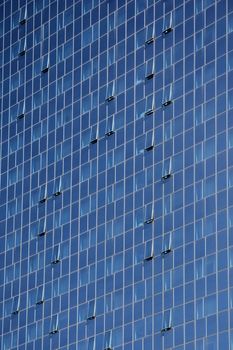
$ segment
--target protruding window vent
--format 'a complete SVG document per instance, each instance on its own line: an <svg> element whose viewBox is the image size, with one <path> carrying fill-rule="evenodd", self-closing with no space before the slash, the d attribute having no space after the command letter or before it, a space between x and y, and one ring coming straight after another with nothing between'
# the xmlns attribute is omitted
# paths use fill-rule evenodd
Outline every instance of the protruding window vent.
<svg viewBox="0 0 233 350"><path fill-rule="evenodd" d="M51 264L52 263L54 265L60 262L60 245L58 245L54 247L53 255L52 260Z"/></svg>
<svg viewBox="0 0 233 350"><path fill-rule="evenodd" d="M88 308L88 312L87 319L90 320L94 319L96 316L96 305L95 300L93 300L89 302Z"/></svg>
<svg viewBox="0 0 233 350"><path fill-rule="evenodd" d="M152 94L151 96L148 96L146 100L146 108L145 115L149 115L153 113L154 111L155 106L154 102L154 98Z"/></svg>
<svg viewBox="0 0 233 350"><path fill-rule="evenodd" d="M48 333L53 334L57 333L59 329L58 328L58 315L53 315L50 323L50 332Z"/></svg>
<svg viewBox="0 0 233 350"><path fill-rule="evenodd" d="M15 296L13 300L11 313L14 315L18 314L20 309L20 301L19 296Z"/></svg>
<svg viewBox="0 0 233 350"><path fill-rule="evenodd" d="M153 247L153 241L148 241L145 243L144 254L144 260L148 261L149 260L153 259L154 254Z"/></svg>
<svg viewBox="0 0 233 350"><path fill-rule="evenodd" d="M149 26L148 26L146 30L146 39L145 44L149 45L150 44L155 40L155 31L154 24L153 24Z"/></svg>
<svg viewBox="0 0 233 350"><path fill-rule="evenodd" d="M106 136L109 136L113 134L114 132L114 116L109 116L111 117L108 117L106 124L106 130L105 132Z"/></svg>
<svg viewBox="0 0 233 350"><path fill-rule="evenodd" d="M115 98L115 81L113 81L109 83L107 87L106 96L106 101L110 102L112 100Z"/></svg>
<svg viewBox="0 0 233 350"><path fill-rule="evenodd" d="M24 7L22 7L20 11L19 24L23 25L24 24L26 23L27 15L27 10L26 6Z"/></svg>
<svg viewBox="0 0 233 350"><path fill-rule="evenodd" d="M172 14L170 11L170 13L166 15L164 19L163 30L163 34L166 35L172 31Z"/></svg>
<svg viewBox="0 0 233 350"><path fill-rule="evenodd" d="M151 131L146 134L145 143L145 150L148 151L152 150L154 146L154 135L153 131Z"/></svg>
<svg viewBox="0 0 233 350"><path fill-rule="evenodd" d="M162 180L164 180L168 179L171 175L171 158L167 159L164 162L162 174Z"/></svg>

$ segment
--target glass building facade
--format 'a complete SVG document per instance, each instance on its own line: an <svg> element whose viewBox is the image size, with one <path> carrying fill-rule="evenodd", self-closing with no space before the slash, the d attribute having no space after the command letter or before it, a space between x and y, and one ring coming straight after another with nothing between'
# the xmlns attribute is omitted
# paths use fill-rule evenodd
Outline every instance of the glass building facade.
<svg viewBox="0 0 233 350"><path fill-rule="evenodd" d="M0 207L0 350L24 350L229 350L233 350L233 0L2 0L0 4Z"/></svg>

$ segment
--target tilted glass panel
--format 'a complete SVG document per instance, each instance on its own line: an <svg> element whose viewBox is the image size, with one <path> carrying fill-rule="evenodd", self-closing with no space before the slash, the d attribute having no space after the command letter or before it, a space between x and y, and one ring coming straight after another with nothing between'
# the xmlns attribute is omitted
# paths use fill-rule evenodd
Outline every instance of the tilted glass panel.
<svg viewBox="0 0 233 350"><path fill-rule="evenodd" d="M27 7L25 6L21 8L19 18L19 24L25 24L27 17Z"/></svg>
<svg viewBox="0 0 233 350"><path fill-rule="evenodd" d="M50 332L49 332L50 334L54 334L58 332L58 315L53 315L51 320L50 323Z"/></svg>
<svg viewBox="0 0 233 350"><path fill-rule="evenodd" d="M151 151L149 150L153 149L154 145L154 133L155 132L151 131L146 134L145 143L145 150L147 151Z"/></svg>
<svg viewBox="0 0 233 350"><path fill-rule="evenodd" d="M95 143L97 142L98 138L98 126L96 125L92 126L91 128L90 143L94 144Z"/></svg>
<svg viewBox="0 0 233 350"><path fill-rule="evenodd" d="M144 260L150 260L152 259L154 254L153 249L153 241L148 241L145 243L144 252Z"/></svg>
<svg viewBox="0 0 233 350"><path fill-rule="evenodd" d="M164 18L163 27L163 34L166 35L170 32L172 31L172 12L171 12L167 14L166 14Z"/></svg>
<svg viewBox="0 0 233 350"><path fill-rule="evenodd" d="M43 219L40 219L39 223L39 227L38 236L42 236L46 234L46 222L45 218L41 218Z"/></svg>
<svg viewBox="0 0 233 350"><path fill-rule="evenodd" d="M52 264L56 264L60 262L60 245L58 245L54 247L53 255L52 260Z"/></svg>
<svg viewBox="0 0 233 350"><path fill-rule="evenodd" d="M46 55L43 57L41 70L44 74L45 73L48 71L49 67L49 55Z"/></svg>
<svg viewBox="0 0 233 350"><path fill-rule="evenodd" d="M171 175L171 158L170 158L168 159L167 159L164 161L162 173L162 179L164 180L168 179Z"/></svg>
<svg viewBox="0 0 233 350"><path fill-rule="evenodd" d="M14 314L18 314L18 313L20 309L20 301L19 296L15 296L17 297L14 297L12 304L12 308L11 313Z"/></svg>
<svg viewBox="0 0 233 350"><path fill-rule="evenodd" d="M44 286L42 285L38 287L37 291L36 300L36 304L42 304L44 301Z"/></svg>
<svg viewBox="0 0 233 350"><path fill-rule="evenodd" d="M146 220L144 220L146 224L148 224L152 223L154 219L154 214L153 205L152 203L147 205L146 204L145 213L145 217L144 219Z"/></svg>
<svg viewBox="0 0 233 350"><path fill-rule="evenodd" d="M160 252L164 255L169 254L167 253L171 252L172 246L172 237L171 233L167 234L166 234L163 239L163 241L162 252Z"/></svg>
<svg viewBox="0 0 233 350"><path fill-rule="evenodd" d="M25 24L27 17L27 10L26 6L24 7L22 7L20 11L19 23L22 25Z"/></svg>
<svg viewBox="0 0 233 350"><path fill-rule="evenodd" d="M53 192L55 196L57 196L61 194L61 178L57 178L57 180L56 178L54 184L54 188Z"/></svg>
<svg viewBox="0 0 233 350"><path fill-rule="evenodd" d="M114 116L109 116L111 117L108 117L106 125L106 130L105 132L106 136L109 136L114 133Z"/></svg>
<svg viewBox="0 0 233 350"><path fill-rule="evenodd" d="M104 346L104 350L112 350L112 331L110 331L105 334Z"/></svg>
<svg viewBox="0 0 233 350"><path fill-rule="evenodd" d="M39 201L40 203L44 203L46 201L47 197L47 189L46 185L43 185L42 187L41 185L39 197Z"/></svg>
<svg viewBox="0 0 233 350"><path fill-rule="evenodd" d="M88 308L88 312L87 319L90 320L94 319L96 315L96 305L95 300L91 300L89 303Z"/></svg>
<svg viewBox="0 0 233 350"><path fill-rule="evenodd" d="M153 58L152 60L147 61L146 66L146 78L147 80L151 79L154 76L155 66Z"/></svg>
<svg viewBox="0 0 233 350"><path fill-rule="evenodd" d="M171 104L172 102L172 85L167 85L169 86L166 86L163 94L163 98L162 105L165 107Z"/></svg>
<svg viewBox="0 0 233 350"><path fill-rule="evenodd" d="M24 38L25 39L21 39L19 49L19 55L22 56L25 54L26 50L26 39Z"/></svg>
<svg viewBox="0 0 233 350"><path fill-rule="evenodd" d="M151 95L147 97L146 102L146 108L145 115L149 115L153 113L155 106L154 100L154 96L152 95Z"/></svg>
<svg viewBox="0 0 233 350"><path fill-rule="evenodd" d="M17 118L19 119L23 118L25 114L25 103L26 102L22 101L21 102L20 101L18 105Z"/></svg>
<svg viewBox="0 0 233 350"><path fill-rule="evenodd" d="M172 327L172 311L170 310L168 310L164 312L163 319L163 323L161 331L163 333L169 331Z"/></svg>
<svg viewBox="0 0 233 350"><path fill-rule="evenodd" d="M146 30L146 38L145 43L148 45L152 43L155 39L155 29L154 24L150 25L149 25Z"/></svg>
<svg viewBox="0 0 233 350"><path fill-rule="evenodd" d="M115 93L115 81L111 81L111 83L110 81L107 87L106 96L106 101L112 101L110 100L114 99L115 95L114 97Z"/></svg>

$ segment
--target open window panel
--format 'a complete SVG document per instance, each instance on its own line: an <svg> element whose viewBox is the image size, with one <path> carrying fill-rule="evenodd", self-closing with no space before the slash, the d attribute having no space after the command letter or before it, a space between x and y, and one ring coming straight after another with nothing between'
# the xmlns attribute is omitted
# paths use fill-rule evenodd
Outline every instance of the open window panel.
<svg viewBox="0 0 233 350"><path fill-rule="evenodd" d="M153 149L154 145L154 133L155 132L151 131L147 133L145 139L145 151L149 151Z"/></svg>
<svg viewBox="0 0 233 350"><path fill-rule="evenodd" d="M149 25L146 29L146 37L145 44L148 45L152 43L153 43L153 42L155 39L155 28L154 24Z"/></svg>
<svg viewBox="0 0 233 350"><path fill-rule="evenodd" d="M115 98L115 81L110 81L112 82L109 82L107 87L106 94L106 101L108 101L109 102Z"/></svg>
<svg viewBox="0 0 233 350"><path fill-rule="evenodd" d="M90 143L93 144L97 143L98 137L98 128L97 124L91 127Z"/></svg>
<svg viewBox="0 0 233 350"><path fill-rule="evenodd" d="M18 119L20 119L24 118L25 114L25 101L20 101L18 105L17 116Z"/></svg>
<svg viewBox="0 0 233 350"><path fill-rule="evenodd" d="M152 241L148 241L145 243L144 252L144 260L149 261L147 260L152 260L154 255L153 241L151 240Z"/></svg>
<svg viewBox="0 0 233 350"><path fill-rule="evenodd" d="M19 296L17 296L13 298L11 313L13 315L15 315L19 313L20 307L20 300Z"/></svg>
<svg viewBox="0 0 233 350"><path fill-rule="evenodd" d="M36 300L36 304L38 305L43 303L44 301L44 286L42 285L38 287L37 291Z"/></svg>
<svg viewBox="0 0 233 350"><path fill-rule="evenodd" d="M24 38L22 39L21 39L19 47L19 56L23 56L25 54L26 50L26 39Z"/></svg>
<svg viewBox="0 0 233 350"><path fill-rule="evenodd" d="M153 78L155 72L155 68L154 59L152 59L146 62L146 74L145 76L148 81L150 79Z"/></svg>
<svg viewBox="0 0 233 350"><path fill-rule="evenodd" d="M89 338L88 343L88 350L95 350L95 338L93 337L91 338Z"/></svg>
<svg viewBox="0 0 233 350"><path fill-rule="evenodd" d="M162 106L165 107L169 106L172 102L172 85L167 85L169 86L166 86L164 91L163 96Z"/></svg>
<svg viewBox="0 0 233 350"><path fill-rule="evenodd" d="M146 102L146 109L145 114L146 116L152 114L154 112L155 106L154 97L155 96L151 95L147 97Z"/></svg>
<svg viewBox="0 0 233 350"><path fill-rule="evenodd" d="M91 300L88 305L88 312L87 319L89 320L93 320L96 316L96 304L95 300Z"/></svg>
<svg viewBox="0 0 233 350"><path fill-rule="evenodd" d="M45 218L43 218L39 220L39 225L38 236L40 237L45 235L46 233L46 222Z"/></svg>
<svg viewBox="0 0 233 350"><path fill-rule="evenodd" d="M49 68L49 55L45 55L42 60L42 65L41 69L42 73L44 73L48 72Z"/></svg>
<svg viewBox="0 0 233 350"><path fill-rule="evenodd" d="M113 349L112 342L112 331L107 331L109 332L105 333L104 346L104 350L111 350Z"/></svg>
<svg viewBox="0 0 233 350"><path fill-rule="evenodd" d="M171 232L169 233L165 235L164 234L162 246L162 251L161 253L163 256L171 252L172 248L172 236Z"/></svg>
<svg viewBox="0 0 233 350"><path fill-rule="evenodd" d="M163 322L161 332L164 333L170 330L171 330L172 326L172 310L166 310L164 313L163 318Z"/></svg>
<svg viewBox="0 0 233 350"><path fill-rule="evenodd" d="M54 265L60 262L60 245L56 245L58 246L55 246L53 251L52 262L50 262Z"/></svg>
<svg viewBox="0 0 233 350"><path fill-rule="evenodd" d="M39 202L42 203L44 203L47 199L47 189L46 185L42 185L40 188L39 198Z"/></svg>
<svg viewBox="0 0 233 350"><path fill-rule="evenodd" d="M53 190L54 196L59 196L61 193L61 178L56 178L54 184L54 188Z"/></svg>
<svg viewBox="0 0 233 350"><path fill-rule="evenodd" d="M25 5L24 8L23 6L20 10L19 23L20 24L22 25L26 23L27 15L27 9Z"/></svg>
<svg viewBox="0 0 233 350"><path fill-rule="evenodd" d="M163 165L162 176L162 180L164 180L168 179L171 175L172 167L171 162L171 158L169 158L165 160Z"/></svg>
<svg viewBox="0 0 233 350"><path fill-rule="evenodd" d="M51 320L50 323L50 329L49 333L52 334L53 334L57 333L59 329L58 328L58 315L53 315Z"/></svg>
<svg viewBox="0 0 233 350"><path fill-rule="evenodd" d="M144 220L145 224L151 224L154 220L154 210L152 202L151 204L147 204L145 208L145 213Z"/></svg>
<svg viewBox="0 0 233 350"><path fill-rule="evenodd" d="M112 135L114 132L114 116L111 116L107 118L106 125L105 135L108 136Z"/></svg>
<svg viewBox="0 0 233 350"><path fill-rule="evenodd" d="M166 35L172 31L172 12L171 12L167 14L166 14L164 18L163 25L163 35Z"/></svg>

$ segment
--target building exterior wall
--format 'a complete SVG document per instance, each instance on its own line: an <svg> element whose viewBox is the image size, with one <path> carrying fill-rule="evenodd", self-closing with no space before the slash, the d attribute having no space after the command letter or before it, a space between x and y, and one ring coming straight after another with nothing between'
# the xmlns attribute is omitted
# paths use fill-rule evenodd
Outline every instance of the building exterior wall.
<svg viewBox="0 0 233 350"><path fill-rule="evenodd" d="M111 350L233 350L233 69L233 0L53 0L2 0L0 4L0 124L1 128L0 195L0 349L23 350Z"/></svg>

